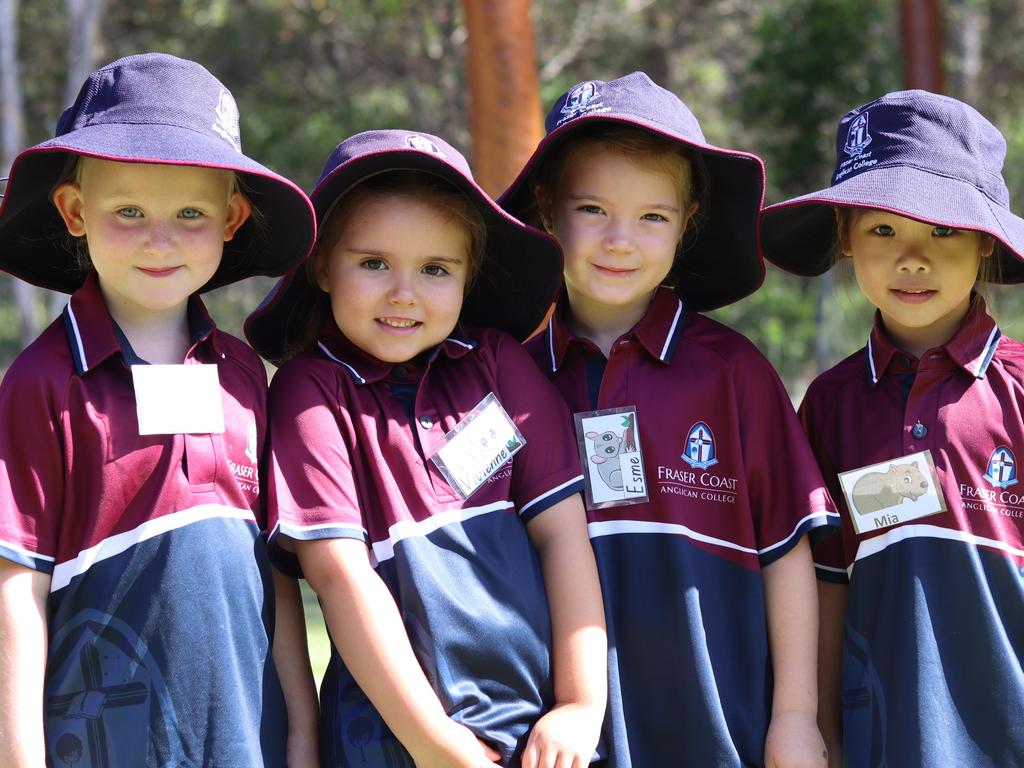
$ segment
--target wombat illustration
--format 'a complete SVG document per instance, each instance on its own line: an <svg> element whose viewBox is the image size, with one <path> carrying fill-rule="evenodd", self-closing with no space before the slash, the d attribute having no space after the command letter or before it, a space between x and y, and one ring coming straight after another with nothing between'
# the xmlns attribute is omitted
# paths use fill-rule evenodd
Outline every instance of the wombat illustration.
<svg viewBox="0 0 1024 768"><path fill-rule="evenodd" d="M586 436L594 441L595 454L590 457L591 461L597 465L599 475L612 490L622 490L624 486L620 467L618 462L608 462L623 451L622 444L622 437L610 431L600 433L587 431Z"/></svg>
<svg viewBox="0 0 1024 768"><path fill-rule="evenodd" d="M854 506L859 514L867 514L900 504L904 499L915 500L927 491L929 484L915 462L908 464L891 464L888 472L873 472L863 475L854 485L852 494Z"/></svg>

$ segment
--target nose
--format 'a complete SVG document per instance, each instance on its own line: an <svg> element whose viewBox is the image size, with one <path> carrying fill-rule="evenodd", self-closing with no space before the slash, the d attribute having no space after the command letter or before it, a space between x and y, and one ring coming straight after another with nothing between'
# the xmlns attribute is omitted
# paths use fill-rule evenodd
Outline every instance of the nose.
<svg viewBox="0 0 1024 768"><path fill-rule="evenodd" d="M415 303L415 291L413 285L414 276L405 273L404 270L396 269L392 271L392 277L389 285L387 297L390 304L397 306L408 306Z"/></svg>
<svg viewBox="0 0 1024 768"><path fill-rule="evenodd" d="M174 248L174 235L171 227L167 222L153 221L148 230L148 236L146 242L146 248L147 252L153 255L162 255L171 252Z"/></svg>
<svg viewBox="0 0 1024 768"><path fill-rule="evenodd" d="M904 245L899 255L897 262L897 268L902 272L918 273L919 272L927 272L930 267L930 263L926 255L923 245L916 239L909 239Z"/></svg>
<svg viewBox="0 0 1024 768"><path fill-rule="evenodd" d="M620 218L614 218L609 221L605 232L604 243L605 249L610 252L623 253L632 252L635 248L634 236L632 230L631 222L625 220Z"/></svg>

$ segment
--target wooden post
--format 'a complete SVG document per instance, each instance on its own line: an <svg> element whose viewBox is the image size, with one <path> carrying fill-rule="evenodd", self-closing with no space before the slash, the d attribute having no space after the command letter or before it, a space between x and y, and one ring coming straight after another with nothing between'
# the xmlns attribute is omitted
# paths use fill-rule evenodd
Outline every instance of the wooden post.
<svg viewBox="0 0 1024 768"><path fill-rule="evenodd" d="M463 0L468 34L469 117L473 146L473 173L480 186L492 196L497 196L511 183L544 134L529 0Z"/></svg>
<svg viewBox="0 0 1024 768"><path fill-rule="evenodd" d="M937 0L901 0L901 20L904 68L904 83L907 88L918 88L940 93L945 90L944 73L941 60L943 45L941 15Z"/></svg>

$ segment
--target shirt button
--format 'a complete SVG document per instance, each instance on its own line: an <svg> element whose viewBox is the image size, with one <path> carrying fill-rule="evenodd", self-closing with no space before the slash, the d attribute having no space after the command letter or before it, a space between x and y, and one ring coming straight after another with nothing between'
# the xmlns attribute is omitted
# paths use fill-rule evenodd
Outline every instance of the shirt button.
<svg viewBox="0 0 1024 768"><path fill-rule="evenodd" d="M393 368L393 373L394 377L400 380L407 378L408 374L408 370L403 366L400 365Z"/></svg>
<svg viewBox="0 0 1024 768"><path fill-rule="evenodd" d="M428 416L420 416L419 421L420 425L425 429L430 429L433 425L433 420Z"/></svg>
<svg viewBox="0 0 1024 768"><path fill-rule="evenodd" d="M912 436L916 439L922 439L928 434L928 430L919 420L913 427L911 431Z"/></svg>

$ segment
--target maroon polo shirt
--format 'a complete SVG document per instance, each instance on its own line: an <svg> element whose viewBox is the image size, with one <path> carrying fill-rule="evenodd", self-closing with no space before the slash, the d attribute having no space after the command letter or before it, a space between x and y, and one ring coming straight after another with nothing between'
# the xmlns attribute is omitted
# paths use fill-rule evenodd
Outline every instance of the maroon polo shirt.
<svg viewBox="0 0 1024 768"><path fill-rule="evenodd" d="M489 328L451 336L425 355L395 366L368 356L328 323L315 349L284 364L273 378L270 397L272 470L269 503L273 547L282 535L296 539L356 538L367 542L377 572L390 589L402 615L412 646L447 712L501 751L506 762L523 748L530 727L553 703L549 606L538 561L526 531L526 522L582 488L579 464L565 405L514 338ZM494 393L525 439L525 446L463 502L430 459L448 434L488 393ZM386 765L404 753L333 650L321 697L321 758L332 762Z"/></svg>
<svg viewBox="0 0 1024 768"><path fill-rule="evenodd" d="M916 358L891 343L878 316L866 347L814 380L800 409L814 451L842 514L842 535L823 542L814 552L820 578L848 584L843 673L845 738L848 765L1024 765L1024 732L1019 723L1024 708L1024 673L1019 660L1024 656L1024 487L1016 463L1024 449L1024 344L1003 336L978 296L954 338ZM947 511L856 534L837 474L878 463L899 468L901 456L930 450Z"/></svg>
<svg viewBox="0 0 1024 768"><path fill-rule="evenodd" d="M270 655L273 603L258 500L257 460L265 427L265 372L259 359L244 343L217 331L197 296L188 306L193 342L184 364L211 363L218 367L225 423L224 434L139 435L130 363L139 362L111 318L94 274L73 295L61 316L13 362L0 391L0 556L51 576L47 615L49 639L45 694L46 740L51 762L61 764L69 754L87 755L91 764L113 766L175 764L197 757L216 764L283 764L285 725L284 704Z"/></svg>
<svg viewBox="0 0 1024 768"><path fill-rule="evenodd" d="M639 323L615 342L607 359L591 341L573 336L564 318L568 303L564 294L546 332L528 343L535 360L546 371L574 412L634 405L650 502L588 511L589 529L601 575L612 650L608 733L611 765L651 766L676 764L682 753L695 765L761 764L772 690L762 569L789 551L806 533L826 530L837 518L784 387L769 363L745 337L697 313L688 313L672 289L662 288Z"/></svg>

